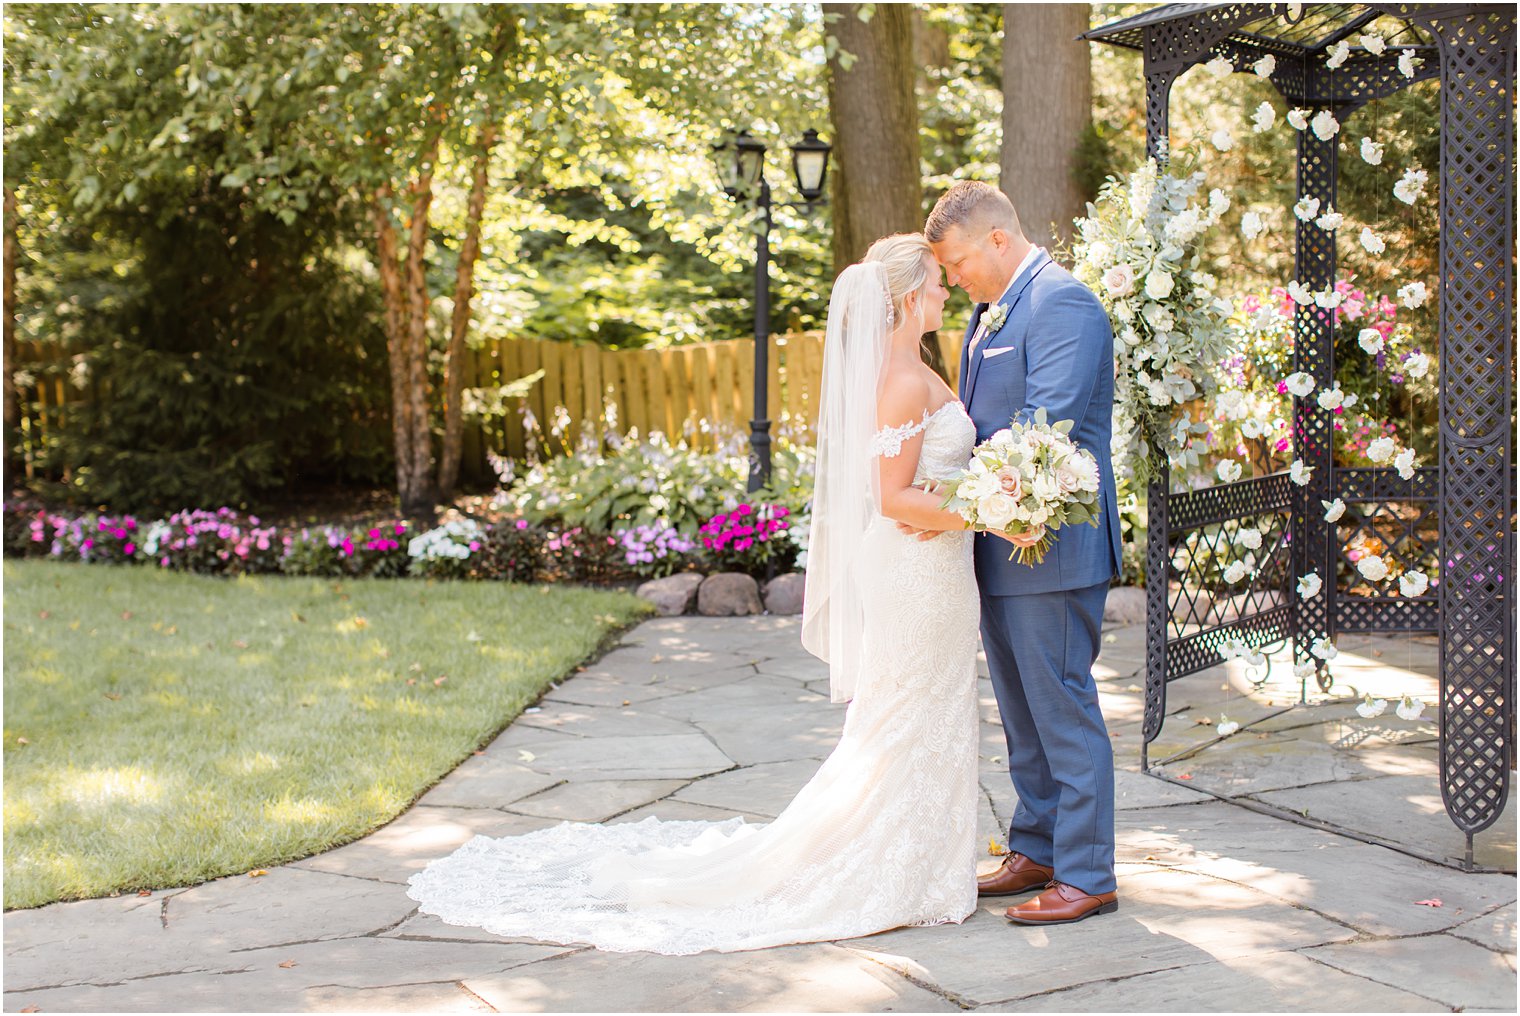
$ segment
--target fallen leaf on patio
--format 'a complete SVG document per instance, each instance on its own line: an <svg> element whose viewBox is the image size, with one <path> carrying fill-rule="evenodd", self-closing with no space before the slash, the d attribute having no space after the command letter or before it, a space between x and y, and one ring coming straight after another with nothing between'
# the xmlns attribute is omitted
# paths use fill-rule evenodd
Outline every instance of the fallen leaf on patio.
<svg viewBox="0 0 1520 1016"><path fill-rule="evenodd" d="M1443 903L1441 899L1437 898L1415 901L1415 905L1425 906L1435 908L1439 908L1443 907Z"/></svg>
<svg viewBox="0 0 1520 1016"><path fill-rule="evenodd" d="M264 869L256 869L249 872L249 877L259 877L267 875L268 871Z"/></svg>
<svg viewBox="0 0 1520 1016"><path fill-rule="evenodd" d="M1209 717L1198 717L1193 720L1194 725L1211 725L1213 722Z"/></svg>
<svg viewBox="0 0 1520 1016"><path fill-rule="evenodd" d="M1127 686L1125 690L1127 692L1136 693L1142 691L1141 687L1137 685L1132 684Z"/></svg>
<svg viewBox="0 0 1520 1016"><path fill-rule="evenodd" d="M299 964L294 960L287 960L278 964L279 968L287 969L294 968Z"/></svg>
<svg viewBox="0 0 1520 1016"><path fill-rule="evenodd" d="M529 762L533 761L537 758L535 754L525 749L519 749L519 757L520 761Z"/></svg>
<svg viewBox="0 0 1520 1016"><path fill-rule="evenodd" d="M475 756L481 756L485 754L485 750L476 750L471 753Z"/></svg>
<svg viewBox="0 0 1520 1016"><path fill-rule="evenodd" d="M1178 777L1180 780L1189 781L1193 779L1192 773L1184 773Z"/></svg>
<svg viewBox="0 0 1520 1016"><path fill-rule="evenodd" d="M988 854L992 856L1004 856L1009 852L1007 848L996 841L995 838L989 838L988 850Z"/></svg>
<svg viewBox="0 0 1520 1016"><path fill-rule="evenodd" d="M662 654L654 654L651 658L650 662L655 663L663 662L663 658Z"/></svg>
<svg viewBox="0 0 1520 1016"><path fill-rule="evenodd" d="M37 1013L42 1011L37 1005L31 1005L18 1010L22 1013Z"/></svg>
<svg viewBox="0 0 1520 1016"><path fill-rule="evenodd" d="M144 889L139 891L137 895L140 897L150 897L153 891Z"/></svg>
<svg viewBox="0 0 1520 1016"><path fill-rule="evenodd" d="M621 704L624 706L628 706L631 704L630 700L624 699Z"/></svg>

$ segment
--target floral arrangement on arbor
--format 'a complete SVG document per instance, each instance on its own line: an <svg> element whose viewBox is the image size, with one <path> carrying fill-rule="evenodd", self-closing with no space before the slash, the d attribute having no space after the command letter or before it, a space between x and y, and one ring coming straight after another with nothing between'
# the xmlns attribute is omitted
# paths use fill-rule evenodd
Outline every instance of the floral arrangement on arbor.
<svg viewBox="0 0 1520 1016"><path fill-rule="evenodd" d="M1143 483L1153 467L1146 443L1154 442L1164 447L1173 467L1198 463L1191 436L1202 431L1182 408L1215 392L1217 365L1235 352L1236 335L1227 325L1234 307L1218 293L1218 280L1201 269L1201 242L1207 230L1217 225L1231 200L1217 188L1203 197L1203 172L1182 173L1172 164L1151 158L1125 180L1110 178L1084 217L1076 220L1078 237L1074 245L1075 275L1096 293L1110 316L1115 338L1116 371L1113 456L1116 470Z"/></svg>

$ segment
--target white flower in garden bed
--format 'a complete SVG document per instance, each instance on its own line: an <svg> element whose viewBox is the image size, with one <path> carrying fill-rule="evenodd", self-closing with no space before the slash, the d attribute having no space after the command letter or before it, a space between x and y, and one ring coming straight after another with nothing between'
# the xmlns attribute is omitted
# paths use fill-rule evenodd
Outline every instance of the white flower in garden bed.
<svg viewBox="0 0 1520 1016"><path fill-rule="evenodd" d="M1375 355L1383 350L1385 346L1385 340L1381 332L1375 328L1367 328L1361 330L1358 335L1358 342L1361 348L1370 355Z"/></svg>
<svg viewBox="0 0 1520 1016"><path fill-rule="evenodd" d="M1397 298L1405 307L1413 309L1422 306L1428 298L1428 290L1425 283L1421 281L1415 281L1397 289Z"/></svg>
<svg viewBox="0 0 1520 1016"><path fill-rule="evenodd" d="M1360 144L1360 155L1365 162L1371 165L1380 165L1383 159L1385 147L1383 143L1375 142L1369 137L1362 137Z"/></svg>
<svg viewBox="0 0 1520 1016"><path fill-rule="evenodd" d="M1301 459L1296 459L1291 463L1289 473L1291 482L1300 486L1306 486L1310 481L1314 467L1307 466Z"/></svg>
<svg viewBox="0 0 1520 1016"><path fill-rule="evenodd" d="M1322 141L1327 141L1338 133L1340 124L1329 110L1322 110L1311 120L1311 127L1316 136Z"/></svg>
<svg viewBox="0 0 1520 1016"><path fill-rule="evenodd" d="M1422 169L1412 167L1406 169L1400 180L1395 183L1393 190L1394 196L1403 203L1412 205L1422 197L1428 182L1428 173Z"/></svg>
<svg viewBox="0 0 1520 1016"><path fill-rule="evenodd" d="M1275 125L1277 114L1275 109L1270 102L1264 101L1258 105L1252 117L1253 131L1260 134L1270 129Z"/></svg>
<svg viewBox="0 0 1520 1016"><path fill-rule="evenodd" d="M1413 449L1406 448L1397 455L1394 460L1394 465L1400 477L1407 480L1413 478L1415 471L1415 454Z"/></svg>
<svg viewBox="0 0 1520 1016"><path fill-rule="evenodd" d="M1356 569L1364 578L1371 582L1381 582L1389 576L1389 568L1381 556L1374 554L1365 554L1356 561Z"/></svg>
<svg viewBox="0 0 1520 1016"><path fill-rule="evenodd" d="M1272 75L1276 67L1275 55L1269 54L1254 62L1252 68L1254 73L1260 78L1266 79Z"/></svg>
<svg viewBox="0 0 1520 1016"><path fill-rule="evenodd" d="M1406 694L1402 698L1400 704L1396 707L1395 712L1399 718L1408 721L1414 721L1420 719L1425 707L1425 703Z"/></svg>
<svg viewBox="0 0 1520 1016"><path fill-rule="evenodd" d="M1344 501L1340 498L1336 498L1332 501L1321 501L1322 506L1325 508L1324 521L1333 523L1339 520L1344 514L1346 507Z"/></svg>
<svg viewBox="0 0 1520 1016"><path fill-rule="evenodd" d="M1305 222L1315 219L1318 215L1321 204L1320 199L1312 197L1304 197L1294 204L1294 213L1296 217Z"/></svg>
<svg viewBox="0 0 1520 1016"><path fill-rule="evenodd" d="M1374 718L1384 713L1387 707L1387 702L1383 699L1374 699L1370 693L1365 693L1363 702L1356 707L1357 713L1364 718Z"/></svg>
<svg viewBox="0 0 1520 1016"><path fill-rule="evenodd" d="M1368 253L1377 254L1383 253L1386 248L1385 242L1368 227L1363 227L1360 233L1359 240L1361 245Z"/></svg>
<svg viewBox="0 0 1520 1016"><path fill-rule="evenodd" d="M408 554L412 559L427 560L439 560L450 559L461 561L468 559L471 553L479 548L479 542L484 534L483 528L471 518L453 520L413 538L408 542Z"/></svg>
<svg viewBox="0 0 1520 1016"><path fill-rule="evenodd" d="M1423 595L1429 587L1428 577L1422 571L1410 570L1399 576L1400 594L1407 597L1417 597Z"/></svg>
<svg viewBox="0 0 1520 1016"><path fill-rule="evenodd" d="M1233 136L1230 131L1224 128L1220 128L1212 134L1210 140L1213 147L1222 152L1230 151L1234 146L1234 141Z"/></svg>
<svg viewBox="0 0 1520 1016"><path fill-rule="evenodd" d="M1318 573L1311 572L1299 578L1297 584L1297 591L1300 598L1311 599L1318 596L1322 588L1322 581Z"/></svg>

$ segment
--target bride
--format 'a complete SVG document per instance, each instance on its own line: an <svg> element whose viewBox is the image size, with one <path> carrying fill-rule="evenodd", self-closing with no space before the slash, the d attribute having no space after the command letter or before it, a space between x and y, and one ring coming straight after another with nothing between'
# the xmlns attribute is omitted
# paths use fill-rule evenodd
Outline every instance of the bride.
<svg viewBox="0 0 1520 1016"><path fill-rule="evenodd" d="M819 448L802 631L804 647L829 663L832 701L850 701L840 743L811 780L772 823L661 821L608 825L566 823L521 837L476 838L411 878L408 891L424 913L507 936L679 955L851 938L902 926L960 922L976 909L977 722L975 658L979 612L969 532L924 541L898 532L898 521L920 530L962 530L965 523L917 485L966 465L976 429L949 388L920 358L921 335L939 327L947 294L928 243L916 233L881 238L836 280L829 308L818 436Z"/></svg>

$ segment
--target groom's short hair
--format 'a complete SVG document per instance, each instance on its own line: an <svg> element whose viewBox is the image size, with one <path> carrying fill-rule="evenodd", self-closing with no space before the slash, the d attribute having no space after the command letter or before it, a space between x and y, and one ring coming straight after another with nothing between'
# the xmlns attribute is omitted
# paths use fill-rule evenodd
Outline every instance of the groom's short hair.
<svg viewBox="0 0 1520 1016"><path fill-rule="evenodd" d="M952 228L958 226L978 232L995 228L1001 228L1011 233L1022 234L1018 216L1011 200L998 188L980 181L961 181L940 197L926 221L924 235L930 243L939 243Z"/></svg>

